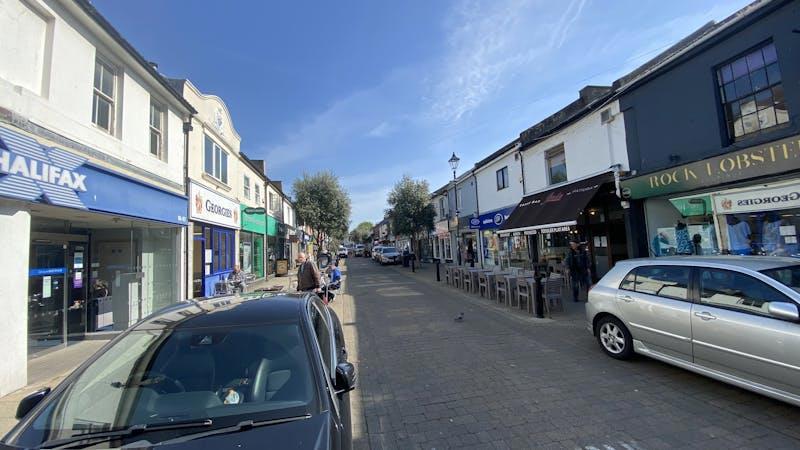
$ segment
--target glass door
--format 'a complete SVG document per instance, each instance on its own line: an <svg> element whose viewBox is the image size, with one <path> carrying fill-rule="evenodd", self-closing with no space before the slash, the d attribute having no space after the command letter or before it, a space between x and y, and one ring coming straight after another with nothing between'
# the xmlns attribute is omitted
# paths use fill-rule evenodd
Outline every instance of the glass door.
<svg viewBox="0 0 800 450"><path fill-rule="evenodd" d="M64 313L67 301L67 276L66 259L67 245L58 243L33 243L30 251L28 302L28 352L30 356L64 343L65 318Z"/></svg>
<svg viewBox="0 0 800 450"><path fill-rule="evenodd" d="M68 343L82 340L85 336L87 325L87 301L88 247L86 243L73 243L68 243L67 254L67 270L66 321Z"/></svg>

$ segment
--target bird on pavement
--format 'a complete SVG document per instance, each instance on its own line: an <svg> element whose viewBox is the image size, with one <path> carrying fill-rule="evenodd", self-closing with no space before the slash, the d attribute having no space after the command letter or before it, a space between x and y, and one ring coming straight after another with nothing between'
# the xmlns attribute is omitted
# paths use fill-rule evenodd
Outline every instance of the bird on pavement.
<svg viewBox="0 0 800 450"><path fill-rule="evenodd" d="M454 321L459 322L463 321L464 319L464 313L462 312L460 312L458 316L455 319L454 317Z"/></svg>

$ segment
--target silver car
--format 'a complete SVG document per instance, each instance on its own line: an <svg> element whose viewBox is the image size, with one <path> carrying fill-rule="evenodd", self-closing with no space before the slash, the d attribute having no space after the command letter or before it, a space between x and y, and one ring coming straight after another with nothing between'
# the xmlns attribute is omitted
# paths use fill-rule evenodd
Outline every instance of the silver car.
<svg viewBox="0 0 800 450"><path fill-rule="evenodd" d="M620 262L590 290L586 307L588 325L606 354L617 359L626 359L638 353L759 393L800 406L800 261L793 258L746 256L687 256L628 260Z"/></svg>

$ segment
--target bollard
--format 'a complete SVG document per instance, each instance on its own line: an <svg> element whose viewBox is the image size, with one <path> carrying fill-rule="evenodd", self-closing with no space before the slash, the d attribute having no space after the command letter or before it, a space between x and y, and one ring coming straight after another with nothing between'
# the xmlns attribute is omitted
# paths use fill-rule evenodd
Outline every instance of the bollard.
<svg viewBox="0 0 800 450"><path fill-rule="evenodd" d="M440 263L438 259L436 261L436 281L439 282L441 281L440 274Z"/></svg>
<svg viewBox="0 0 800 450"><path fill-rule="evenodd" d="M411 258L411 267L412 273L415 272L415 259L416 259L413 255Z"/></svg>
<svg viewBox="0 0 800 450"><path fill-rule="evenodd" d="M537 318L544 318L544 314L543 312L544 308L543 297L543 285L542 281L543 277L541 275L537 275L534 279L535 279L534 305L534 312Z"/></svg>

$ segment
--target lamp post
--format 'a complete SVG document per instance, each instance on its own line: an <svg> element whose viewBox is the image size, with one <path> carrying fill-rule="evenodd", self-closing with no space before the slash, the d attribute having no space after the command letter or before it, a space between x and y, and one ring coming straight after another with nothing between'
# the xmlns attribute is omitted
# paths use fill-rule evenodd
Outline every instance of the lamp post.
<svg viewBox="0 0 800 450"><path fill-rule="evenodd" d="M451 158L448 161L448 162L453 172L454 188L455 213L456 225L456 232L457 253L458 263L460 266L462 262L461 259L460 246L458 242L458 222L459 210L457 190L456 181L456 173L460 160L453 151Z"/></svg>

